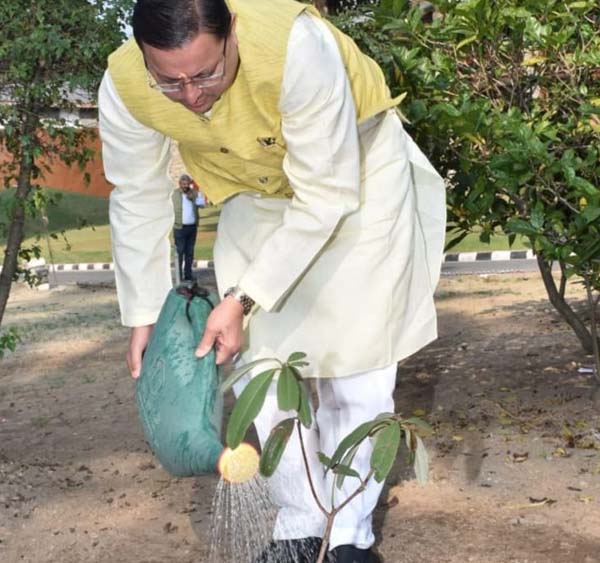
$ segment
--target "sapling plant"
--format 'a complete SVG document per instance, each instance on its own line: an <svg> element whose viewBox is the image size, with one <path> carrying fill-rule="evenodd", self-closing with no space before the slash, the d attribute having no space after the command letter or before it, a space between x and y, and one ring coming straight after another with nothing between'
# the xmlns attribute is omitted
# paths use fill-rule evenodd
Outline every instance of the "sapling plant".
<svg viewBox="0 0 600 563"><path fill-rule="evenodd" d="M361 424L341 440L334 452L318 452L317 456L325 474L332 472L331 498L329 502L319 497L310 468L308 456L301 430L302 426L309 430L313 423L311 405L307 388L300 370L307 366L306 354L294 351L285 362L271 358L251 362L233 372L222 384L222 392L226 391L249 372L263 366L264 370L252 378L238 397L228 423L226 434L226 445L233 450L240 446L250 426L263 407L269 387L276 381L278 408L283 411L292 411L294 415L279 422L271 431L262 449L259 466L260 475L269 478L277 468L292 434L297 431L307 477L312 495L319 509L327 519L322 543L316 563L322 563L326 557L330 536L335 518L354 498L362 493L373 478L379 484L388 477L404 440L418 481L422 484L426 482L428 471L428 457L420 435L431 431L427 423L416 417L405 418L395 413L382 413L373 419ZM367 440L371 440L373 445L370 461L370 468L364 476L351 466L358 451ZM337 502L336 493L348 478L356 480L356 488L345 498Z"/></svg>

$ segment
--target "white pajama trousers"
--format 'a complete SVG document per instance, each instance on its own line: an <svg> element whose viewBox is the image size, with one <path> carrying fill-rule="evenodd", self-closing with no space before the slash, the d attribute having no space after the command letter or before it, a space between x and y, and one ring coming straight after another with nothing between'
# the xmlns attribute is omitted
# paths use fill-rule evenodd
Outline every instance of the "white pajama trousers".
<svg viewBox="0 0 600 563"><path fill-rule="evenodd" d="M394 411L393 391L395 387L397 364L340 378L316 379L319 407L314 415L311 429L301 428L314 486L324 507L330 509L332 502L332 490L335 490L334 505L339 506L359 485L357 478L347 477L341 490L333 487L333 477L330 471L325 478L323 468L317 457L319 451L331 456L341 440L360 424L373 419L381 413ZM271 499L279 508L274 533L275 540L323 536L326 520L312 496L303 460L299 438L296 429L287 445L278 469L269 480ZM369 548L374 542L372 527L372 514L384 485L371 479L366 489L341 510L335 519L330 539L330 549L346 544L351 544L363 549ZM255 421L255 425L261 445L265 443L272 428L280 421L293 415L277 408L276 381L269 390L264 406ZM370 455L373 447L367 439L358 451L352 466L364 479L370 468ZM247 377L236 384L234 390L237 396L251 378Z"/></svg>

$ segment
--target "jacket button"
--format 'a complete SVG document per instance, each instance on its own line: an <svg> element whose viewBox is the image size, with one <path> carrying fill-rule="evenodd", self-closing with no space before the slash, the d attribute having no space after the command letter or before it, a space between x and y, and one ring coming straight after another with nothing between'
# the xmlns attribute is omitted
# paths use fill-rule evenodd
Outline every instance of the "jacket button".
<svg viewBox="0 0 600 563"><path fill-rule="evenodd" d="M269 178L265 176L262 176L258 178L259 183L264 185L264 184L268 183Z"/></svg>
<svg viewBox="0 0 600 563"><path fill-rule="evenodd" d="M220 152L225 154L229 153L229 149L228 149L225 147L221 147L220 150Z"/></svg>

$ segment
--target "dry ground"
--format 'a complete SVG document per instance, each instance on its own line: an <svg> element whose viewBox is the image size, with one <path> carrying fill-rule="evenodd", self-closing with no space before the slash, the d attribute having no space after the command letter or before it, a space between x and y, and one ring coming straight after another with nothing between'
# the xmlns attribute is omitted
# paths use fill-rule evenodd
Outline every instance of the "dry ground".
<svg viewBox="0 0 600 563"><path fill-rule="evenodd" d="M431 456L431 483L423 488L411 481L408 469L400 464L376 514L379 548L387 563L518 563L600 563L600 412L590 401L590 380L576 371L588 362L570 331L550 308L537 276L507 276L444 278L439 289L440 339L400 366L396 408L403 413L425 414L436 430L426 442ZM6 319L22 328L26 336L17 351L0 362L0 562L5 563L194 563L206 560L208 526L216 477L173 479L160 468L145 445L133 402L133 384L124 367L127 331L120 327L113 288L74 287L43 293L15 285Z"/></svg>

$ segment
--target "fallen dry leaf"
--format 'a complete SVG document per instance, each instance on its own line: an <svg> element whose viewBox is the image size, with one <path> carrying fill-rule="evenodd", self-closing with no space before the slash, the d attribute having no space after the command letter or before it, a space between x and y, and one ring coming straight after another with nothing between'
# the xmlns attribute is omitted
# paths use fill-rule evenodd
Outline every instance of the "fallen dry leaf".
<svg viewBox="0 0 600 563"><path fill-rule="evenodd" d="M520 509L540 507L545 506L549 506L556 503L556 500L545 497L538 499L529 496L529 504L517 504L507 505L506 508L511 509L515 509L520 510Z"/></svg>
<svg viewBox="0 0 600 563"><path fill-rule="evenodd" d="M541 506L542 505L551 505L556 503L557 502L555 499L551 499L547 497L539 498L529 497L529 502L530 500L531 505Z"/></svg>

